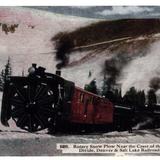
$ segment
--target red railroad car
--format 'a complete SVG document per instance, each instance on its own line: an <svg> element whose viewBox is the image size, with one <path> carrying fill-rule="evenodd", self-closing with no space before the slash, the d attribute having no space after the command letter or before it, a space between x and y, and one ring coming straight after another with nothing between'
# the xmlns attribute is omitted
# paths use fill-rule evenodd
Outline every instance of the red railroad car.
<svg viewBox="0 0 160 160"><path fill-rule="evenodd" d="M70 121L75 123L90 124L106 124L113 123L113 104L108 100L90 92L88 92L80 88L76 87L75 86L73 97L71 102L71 106Z"/></svg>

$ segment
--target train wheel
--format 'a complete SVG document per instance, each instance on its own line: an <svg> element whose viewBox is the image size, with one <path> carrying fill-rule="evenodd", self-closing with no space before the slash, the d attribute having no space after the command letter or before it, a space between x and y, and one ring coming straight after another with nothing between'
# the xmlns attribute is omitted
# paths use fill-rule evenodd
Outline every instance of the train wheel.
<svg viewBox="0 0 160 160"><path fill-rule="evenodd" d="M34 132L42 130L48 127L52 118L53 118L54 114L55 94L52 88L47 85L47 83L35 82L37 83L28 83L20 85L12 84L13 91L12 96L10 101L11 107L11 116L14 121L15 121L16 125L22 129L26 130L30 132Z"/></svg>

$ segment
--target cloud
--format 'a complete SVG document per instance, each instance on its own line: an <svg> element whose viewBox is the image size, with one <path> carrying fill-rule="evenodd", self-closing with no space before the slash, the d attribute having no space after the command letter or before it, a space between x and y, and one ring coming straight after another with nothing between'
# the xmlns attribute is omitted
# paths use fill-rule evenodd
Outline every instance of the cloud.
<svg viewBox="0 0 160 160"><path fill-rule="evenodd" d="M160 16L160 13L156 12L158 13L152 13L148 15L155 17L158 16Z"/></svg>
<svg viewBox="0 0 160 160"><path fill-rule="evenodd" d="M71 6L72 8L85 9L92 8L94 6Z"/></svg>
<svg viewBox="0 0 160 160"><path fill-rule="evenodd" d="M112 15L118 14L119 15L134 14L146 12L152 12L154 9L150 7L146 7L132 6L113 6L112 9L106 9L100 12L95 13L103 16Z"/></svg>

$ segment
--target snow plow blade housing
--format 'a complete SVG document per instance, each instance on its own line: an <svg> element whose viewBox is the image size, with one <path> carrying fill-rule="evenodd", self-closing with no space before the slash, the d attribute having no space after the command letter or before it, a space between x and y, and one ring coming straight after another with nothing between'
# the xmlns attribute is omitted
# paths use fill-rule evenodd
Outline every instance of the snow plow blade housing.
<svg viewBox="0 0 160 160"><path fill-rule="evenodd" d="M54 118L58 111L63 110L64 102L69 100L71 96L69 93L71 94L72 88L74 87L74 83L65 80L58 75L53 74L44 72L44 76L34 76L22 77L14 76L8 77L5 82L3 95L2 99L1 116L1 123L5 126L9 126L8 122L11 117L15 121L16 125L22 129L26 130L30 132L35 132L39 130L42 130L49 127L52 120L52 124ZM68 115L66 110L65 114L63 118ZM68 94L64 95L66 89Z"/></svg>

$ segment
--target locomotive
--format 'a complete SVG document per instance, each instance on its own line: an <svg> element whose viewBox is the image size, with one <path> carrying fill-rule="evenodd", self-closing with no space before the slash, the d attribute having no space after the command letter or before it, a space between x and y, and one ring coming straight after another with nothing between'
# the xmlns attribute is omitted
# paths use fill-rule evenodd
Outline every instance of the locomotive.
<svg viewBox="0 0 160 160"><path fill-rule="evenodd" d="M114 104L107 99L100 96L84 90L78 87L72 82L65 79L60 76L61 72L56 70L56 74L53 74L45 72L45 68L41 67L37 68L36 64L32 64L32 67L29 68L29 75L25 77L15 76L11 76L7 78L4 86L4 90L2 100L1 119L1 123L5 126L9 126L8 119L13 119L18 127L29 132L35 132L46 129L53 133L57 131L62 129L66 130L70 128L74 129L79 127L92 128L99 126L103 126L106 130L110 129L115 130L120 126L124 128L128 127L128 120L132 109L113 105Z"/></svg>

